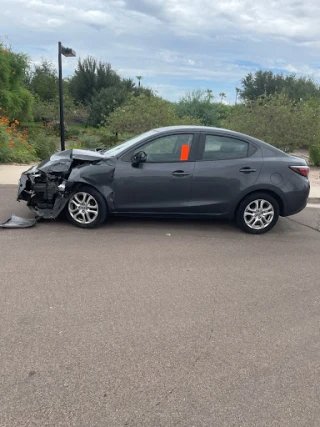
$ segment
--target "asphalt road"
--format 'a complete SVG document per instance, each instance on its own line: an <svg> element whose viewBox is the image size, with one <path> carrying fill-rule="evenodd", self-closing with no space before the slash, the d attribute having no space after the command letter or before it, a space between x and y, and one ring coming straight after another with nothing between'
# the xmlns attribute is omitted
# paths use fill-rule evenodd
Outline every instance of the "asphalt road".
<svg viewBox="0 0 320 427"><path fill-rule="evenodd" d="M227 222L147 220L112 220L96 231L80 230L65 222L41 222L33 228L21 230L0 230L0 427L49 427L123 427L127 426L160 427L241 427L279 426L284 427L318 427L320 422L320 233L316 230L320 216L320 209L308 209L290 220L281 218L279 225L265 236L249 236ZM0 186L0 223L12 214L30 215L26 207L14 201L16 188Z"/></svg>

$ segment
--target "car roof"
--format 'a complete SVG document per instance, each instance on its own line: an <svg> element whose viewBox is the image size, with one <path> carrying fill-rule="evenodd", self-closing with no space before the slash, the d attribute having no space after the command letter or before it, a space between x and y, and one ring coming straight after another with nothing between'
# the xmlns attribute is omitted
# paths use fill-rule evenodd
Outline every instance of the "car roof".
<svg viewBox="0 0 320 427"><path fill-rule="evenodd" d="M154 129L156 132L163 133L175 131L179 131L208 132L214 132L222 134L226 134L235 136L244 138L243 137L253 140L261 142L264 142L245 134L227 129L223 128L204 126L181 125L178 126L171 126L158 128Z"/></svg>

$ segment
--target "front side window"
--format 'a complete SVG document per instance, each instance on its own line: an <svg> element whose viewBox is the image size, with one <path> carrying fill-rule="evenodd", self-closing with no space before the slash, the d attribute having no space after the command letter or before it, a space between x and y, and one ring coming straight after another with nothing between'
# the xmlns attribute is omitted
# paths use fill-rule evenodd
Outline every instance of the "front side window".
<svg viewBox="0 0 320 427"><path fill-rule="evenodd" d="M248 153L249 144L247 142L237 139L233 138L214 135L206 135L205 139L205 143L203 155L202 160L223 160L244 158L247 157Z"/></svg>
<svg viewBox="0 0 320 427"><path fill-rule="evenodd" d="M189 159L193 138L193 134L179 134L173 135L165 136L158 138L140 147L135 150L134 154L140 151L144 151L147 155L147 162L161 163L170 162L188 161Z"/></svg>

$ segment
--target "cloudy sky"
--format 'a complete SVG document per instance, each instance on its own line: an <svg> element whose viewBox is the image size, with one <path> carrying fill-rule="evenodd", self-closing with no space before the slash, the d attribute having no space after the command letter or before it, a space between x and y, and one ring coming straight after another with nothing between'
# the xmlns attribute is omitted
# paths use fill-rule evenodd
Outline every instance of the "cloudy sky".
<svg viewBox="0 0 320 427"><path fill-rule="evenodd" d="M142 84L155 89L159 95L171 100L177 100L185 91L197 88L210 88L217 97L220 92L225 92L230 103L234 103L235 87L240 86L240 81L247 73L261 68L286 73L294 72L298 74L311 76L320 81L320 0L108 0L1 0L0 41L9 42L15 50L25 52L36 62L43 58L56 62L58 41L75 50L78 56L83 58L90 54L97 58L109 62L125 77L143 76ZM77 59L64 59L64 72L69 75L75 69Z"/></svg>

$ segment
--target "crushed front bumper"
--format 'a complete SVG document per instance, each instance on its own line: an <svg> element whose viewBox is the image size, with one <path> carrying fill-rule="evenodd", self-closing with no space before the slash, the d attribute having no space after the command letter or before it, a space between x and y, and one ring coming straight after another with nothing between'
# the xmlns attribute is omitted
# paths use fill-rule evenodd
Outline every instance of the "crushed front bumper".
<svg viewBox="0 0 320 427"><path fill-rule="evenodd" d="M18 184L17 201L26 201L28 206L31 210L37 214L38 218L51 219L57 218L64 208L67 203L70 196L68 191L65 191L65 185L63 184L57 187L57 192L53 204L49 204L46 206L39 207L39 206L35 201L35 193L34 189L35 183L35 179L46 173L39 170L37 166L34 166L21 174Z"/></svg>
<svg viewBox="0 0 320 427"><path fill-rule="evenodd" d="M31 186L32 182L31 176L36 176L37 172L38 171L37 166L33 166L33 167L22 173L22 174L18 182L18 186L17 199L18 201L23 200L29 202L32 194L32 190Z"/></svg>

